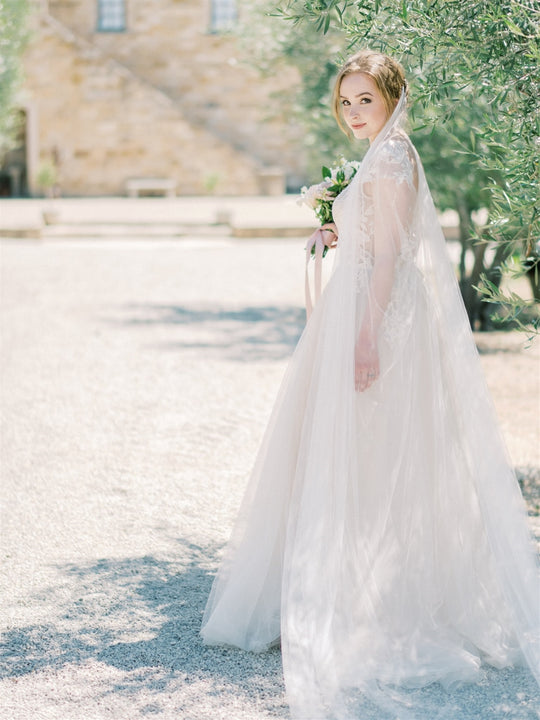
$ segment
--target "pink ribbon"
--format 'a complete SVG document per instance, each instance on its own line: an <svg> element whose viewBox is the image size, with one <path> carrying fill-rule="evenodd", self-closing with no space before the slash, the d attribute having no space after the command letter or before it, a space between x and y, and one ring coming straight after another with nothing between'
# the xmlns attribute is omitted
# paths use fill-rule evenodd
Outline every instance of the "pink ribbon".
<svg viewBox="0 0 540 720"><path fill-rule="evenodd" d="M306 247L305 284L305 300L307 321L313 312L314 303L312 301L309 277L309 264L312 249L315 245L314 289L315 297L315 304L319 299L321 294L322 278L322 265L323 253L325 245L323 241L322 232L319 230L313 239L308 240Z"/></svg>

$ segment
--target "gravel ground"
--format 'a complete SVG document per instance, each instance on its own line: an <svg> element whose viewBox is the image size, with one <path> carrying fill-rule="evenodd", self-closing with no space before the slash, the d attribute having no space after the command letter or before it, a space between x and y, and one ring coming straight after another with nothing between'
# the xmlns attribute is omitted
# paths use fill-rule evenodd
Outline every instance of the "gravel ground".
<svg viewBox="0 0 540 720"><path fill-rule="evenodd" d="M256 655L234 650L203 648L198 637L200 620L218 558L229 531L281 377L302 325L302 241L239 241L203 238L173 242L56 242L4 241L1 246L2 324L1 328L2 498L1 578L4 633L1 646L0 720L134 720L153 716L168 720L258 720L287 717L279 651ZM498 333L477 338L512 459L523 480L534 530L540 536L538 480L540 464L538 453L539 343L526 351L519 335ZM450 720L537 719L535 687L527 671L491 672L481 684L465 688L436 716ZM361 720L381 718L366 707ZM443 706L434 689L431 700Z"/></svg>

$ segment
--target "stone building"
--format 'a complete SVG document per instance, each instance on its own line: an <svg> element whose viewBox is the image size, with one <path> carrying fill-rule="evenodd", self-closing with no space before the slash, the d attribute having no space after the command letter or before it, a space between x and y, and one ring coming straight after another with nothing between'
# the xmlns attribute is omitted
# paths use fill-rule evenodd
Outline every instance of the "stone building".
<svg viewBox="0 0 540 720"><path fill-rule="evenodd" d="M298 150L298 129L276 113L276 92L297 82L294 71L284 67L271 78L262 78L248 63L234 33L227 32L236 23L238 8L233 0L38 0L32 19L33 33L24 58L25 79L21 94L21 135L19 145L4 161L4 178L9 177L10 194L37 194L52 186L66 196L124 194L134 178L150 191L153 178L168 183L180 194L241 194L274 193L299 185L302 173Z"/></svg>

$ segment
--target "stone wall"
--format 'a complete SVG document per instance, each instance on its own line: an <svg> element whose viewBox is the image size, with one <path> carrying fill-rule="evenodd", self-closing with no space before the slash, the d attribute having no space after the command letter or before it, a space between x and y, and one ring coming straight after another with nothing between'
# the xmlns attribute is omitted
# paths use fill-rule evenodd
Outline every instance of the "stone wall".
<svg viewBox="0 0 540 720"><path fill-rule="evenodd" d="M36 108L38 116L39 156L58 160L59 182L64 194L77 195L122 193L128 176L154 176L175 178L180 194L205 193L247 194L284 189L275 173L276 165L295 185L302 176L297 129L275 111L280 106L273 94L281 88L297 81L290 69L264 81L242 58L237 40L233 36L209 33L210 6L207 0L127 0L127 30L123 32L97 32L97 0L49 0L48 11L43 12L26 57L25 101Z"/></svg>
<svg viewBox="0 0 540 720"><path fill-rule="evenodd" d="M174 102L164 94L145 83L116 62L105 58L93 47L82 42L51 20L42 20L39 43L33 45L27 56L27 66L48 70L36 73L27 70L26 90L38 105L41 157L56 159L59 173L58 182L64 193L72 195L113 194L124 193L124 182L131 176L150 176L169 177L176 180L178 192L185 194L207 193L214 184L216 192L254 193L258 188L258 170L256 162L250 157L240 153L205 130L188 122Z"/></svg>

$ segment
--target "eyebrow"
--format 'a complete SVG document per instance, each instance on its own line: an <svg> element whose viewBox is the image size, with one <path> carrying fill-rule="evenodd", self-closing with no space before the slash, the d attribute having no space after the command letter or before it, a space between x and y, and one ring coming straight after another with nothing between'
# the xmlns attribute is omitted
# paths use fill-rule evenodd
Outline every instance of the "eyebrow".
<svg viewBox="0 0 540 720"><path fill-rule="evenodd" d="M372 93L368 91L364 91L354 96L356 98L358 98L364 95L369 95L373 97L373 95ZM344 99L348 99L347 98L346 96L340 95L340 98Z"/></svg>

